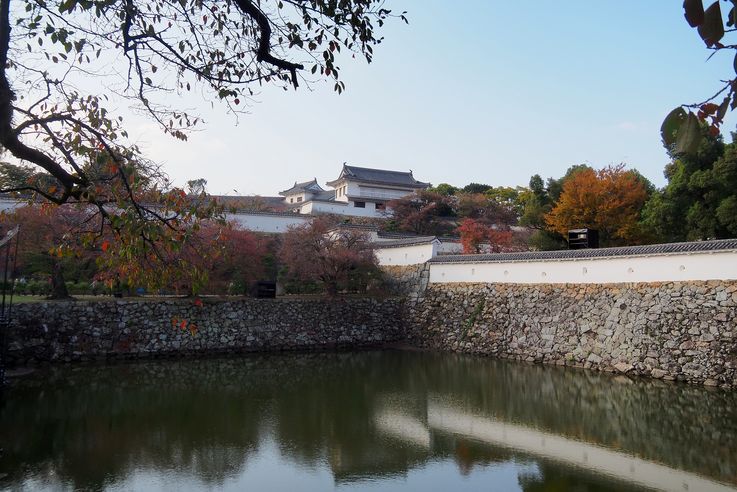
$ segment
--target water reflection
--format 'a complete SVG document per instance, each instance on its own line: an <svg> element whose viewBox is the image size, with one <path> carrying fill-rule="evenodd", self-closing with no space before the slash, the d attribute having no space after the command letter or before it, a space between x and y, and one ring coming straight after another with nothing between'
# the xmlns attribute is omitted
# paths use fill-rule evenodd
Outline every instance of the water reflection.
<svg viewBox="0 0 737 492"><path fill-rule="evenodd" d="M354 490L446 490L568 490L620 490L624 489L699 490L737 490L737 393L655 382L643 382L579 371L515 364L459 355L406 352L367 352L358 353L258 356L237 359L152 362L100 367L60 368L15 381L0 411L0 488L116 490L175 488L322 490L336 487Z"/></svg>

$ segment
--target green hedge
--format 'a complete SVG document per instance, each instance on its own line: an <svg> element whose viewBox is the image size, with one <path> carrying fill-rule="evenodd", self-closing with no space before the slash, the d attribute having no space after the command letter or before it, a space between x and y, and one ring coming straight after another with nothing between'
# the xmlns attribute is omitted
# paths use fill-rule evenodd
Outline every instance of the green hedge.
<svg viewBox="0 0 737 492"><path fill-rule="evenodd" d="M98 282L94 283L86 282L77 282L67 281L66 285L69 295L111 295L111 290L102 283ZM25 282L17 282L15 285L14 293L18 295L49 295L51 292L51 285L49 281L45 280L29 280Z"/></svg>

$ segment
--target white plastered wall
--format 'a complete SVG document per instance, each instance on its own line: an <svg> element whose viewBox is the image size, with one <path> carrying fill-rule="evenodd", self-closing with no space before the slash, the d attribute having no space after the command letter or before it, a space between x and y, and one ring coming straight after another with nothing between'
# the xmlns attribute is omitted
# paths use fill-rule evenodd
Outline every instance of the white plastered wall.
<svg viewBox="0 0 737 492"><path fill-rule="evenodd" d="M487 262L432 263L430 269L430 283L458 283L463 282L535 284L540 283L615 283L640 282L718 280L737 280L737 250L727 251L670 254L643 256L627 256L623 257L533 261Z"/></svg>
<svg viewBox="0 0 737 492"><path fill-rule="evenodd" d="M312 218L308 216L303 217L283 215L285 216L262 214L236 213L227 215L227 219L236 222L244 228L255 232L274 233L283 233L287 231L289 227L302 225L308 223Z"/></svg>
<svg viewBox="0 0 737 492"><path fill-rule="evenodd" d="M437 241L431 243L421 244L398 247L383 248L376 246L375 252L379 265L386 266L399 266L412 265L424 263L433 257L437 254Z"/></svg>
<svg viewBox="0 0 737 492"><path fill-rule="evenodd" d="M324 213L337 214L349 216L370 217L381 217L374 208L374 204L370 203L367 203L365 208L360 208L354 207L352 203L347 204L332 202L315 202L309 202L303 206L301 213L308 213L317 214Z"/></svg>

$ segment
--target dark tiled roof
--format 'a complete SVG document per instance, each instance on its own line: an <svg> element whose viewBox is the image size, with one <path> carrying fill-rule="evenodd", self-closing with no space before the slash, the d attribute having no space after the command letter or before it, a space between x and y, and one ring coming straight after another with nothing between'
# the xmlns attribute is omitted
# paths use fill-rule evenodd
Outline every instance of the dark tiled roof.
<svg viewBox="0 0 737 492"><path fill-rule="evenodd" d="M374 225L368 224L341 223L334 226L327 231L346 229L360 230L371 231L377 231L378 227Z"/></svg>
<svg viewBox="0 0 737 492"><path fill-rule="evenodd" d="M279 193L280 195L284 195L296 193L306 191L316 193L325 191L318 185L316 177L313 180L299 183L295 182L295 184L290 188Z"/></svg>
<svg viewBox="0 0 737 492"><path fill-rule="evenodd" d="M414 238L419 237L428 237L426 236L421 236L415 233L399 232L393 232L379 231L378 236L379 238L394 239ZM454 236L436 236L439 241L444 242L456 242L460 241L460 237Z"/></svg>
<svg viewBox="0 0 737 492"><path fill-rule="evenodd" d="M394 171L353 166L349 166L344 164L339 179L326 183L331 186L343 177L347 177L359 181L370 183L393 185L415 188L425 188L429 187L429 183L424 183L417 180L413 177L412 172Z"/></svg>
<svg viewBox="0 0 737 492"><path fill-rule="evenodd" d="M658 255L662 254L685 253L712 252L728 250L737 250L737 239L725 239L708 241L673 243L623 247L592 249L528 252L466 255L447 255L429 260L434 263L487 262L530 261L580 259L610 257Z"/></svg>
<svg viewBox="0 0 737 492"><path fill-rule="evenodd" d="M379 241L372 243L375 249L391 248L416 245L427 244L431 243L437 240L437 237L433 236L417 236L415 237L392 240L383 241Z"/></svg>
<svg viewBox="0 0 737 492"><path fill-rule="evenodd" d="M299 218L303 218L307 220L311 219L311 216L306 214L302 214L295 212L291 212L283 211L285 212L275 211L267 211L245 210L239 210L230 215L254 215L273 216L292 217Z"/></svg>
<svg viewBox="0 0 737 492"><path fill-rule="evenodd" d="M420 236L414 233L397 232L393 232L379 231L378 236L380 238L394 239L415 238Z"/></svg>
<svg viewBox="0 0 737 492"><path fill-rule="evenodd" d="M312 199L312 200L317 201L335 201L335 190L328 190L326 191L322 191L318 193L316 193Z"/></svg>
<svg viewBox="0 0 737 492"><path fill-rule="evenodd" d="M284 208L284 198L280 197L266 196L253 196L211 195L219 204L229 208L234 208L239 210L243 209L247 210L249 209L260 210L262 207L279 210Z"/></svg>

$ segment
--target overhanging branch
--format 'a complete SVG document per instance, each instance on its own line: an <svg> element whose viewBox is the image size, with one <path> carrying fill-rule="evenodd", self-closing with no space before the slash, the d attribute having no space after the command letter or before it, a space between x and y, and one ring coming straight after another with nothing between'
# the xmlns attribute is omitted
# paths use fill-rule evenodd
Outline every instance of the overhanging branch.
<svg viewBox="0 0 737 492"><path fill-rule="evenodd" d="M75 184L82 184L82 179L73 176L51 157L40 150L29 147L21 142L17 132L12 123L13 109L12 103L15 97L8 80L6 72L10 42L10 33L11 29L9 20L10 0L0 0L0 145L18 159L30 162L43 168L53 176L69 191L73 190Z"/></svg>
<svg viewBox="0 0 737 492"><path fill-rule="evenodd" d="M299 86L296 71L304 69L303 65L294 63L275 57L271 52L270 40L272 32L271 26L269 20L264 13L249 0L235 0L236 5L246 14L254 20L259 27L260 31L259 43L256 52L256 57L257 61L267 63L275 66L281 69L288 70L291 74L292 82L295 88Z"/></svg>

